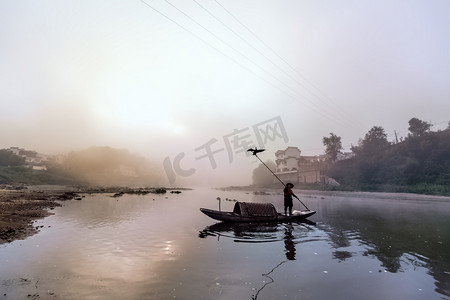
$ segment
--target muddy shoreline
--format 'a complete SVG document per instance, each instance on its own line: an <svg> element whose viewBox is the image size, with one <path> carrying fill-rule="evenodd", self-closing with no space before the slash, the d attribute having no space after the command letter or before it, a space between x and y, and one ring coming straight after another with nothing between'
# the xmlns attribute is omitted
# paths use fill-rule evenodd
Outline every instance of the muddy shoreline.
<svg viewBox="0 0 450 300"><path fill-rule="evenodd" d="M41 227L33 225L36 221L52 214L52 210L56 207L61 206L62 201L77 200L82 200L87 194L104 193L111 193L113 197L119 197L124 194L137 194L144 195L149 193L164 194L168 190L164 188L151 188L97 187L48 187L0 186L0 244L10 243L16 240L21 240L38 233ZM170 192L181 192L178 190L173 190Z"/></svg>

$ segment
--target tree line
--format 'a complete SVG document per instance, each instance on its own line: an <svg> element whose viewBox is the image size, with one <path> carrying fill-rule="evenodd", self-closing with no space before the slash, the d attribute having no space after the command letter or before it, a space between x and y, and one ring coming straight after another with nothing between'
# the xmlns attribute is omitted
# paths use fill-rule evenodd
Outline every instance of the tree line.
<svg viewBox="0 0 450 300"><path fill-rule="evenodd" d="M432 124L416 118L409 119L408 136L394 142L389 142L384 128L380 126L374 126L365 134L364 138L359 140L358 145L351 147L352 157L344 160L338 160L342 150L341 138L333 133L322 139L328 159L323 165L322 170L323 174L334 178L340 183L342 189L348 189L374 191L410 192L433 194L450 195L450 124L445 130L431 131Z"/></svg>

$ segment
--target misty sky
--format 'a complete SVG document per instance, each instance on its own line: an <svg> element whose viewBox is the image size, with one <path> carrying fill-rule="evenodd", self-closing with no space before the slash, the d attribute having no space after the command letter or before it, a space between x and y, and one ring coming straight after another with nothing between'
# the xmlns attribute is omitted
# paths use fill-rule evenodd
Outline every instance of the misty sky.
<svg viewBox="0 0 450 300"><path fill-rule="evenodd" d="M408 120L414 117L436 124L431 130L446 129L450 116L450 3L446 0L416 1L316 1L211 0L81 1L0 1L0 148L18 146L46 153L55 153L92 146L108 146L126 149L161 162L168 157L172 163L177 155L185 153L180 167L188 173L190 169L214 168L202 147L208 144L215 153L215 176L236 164L245 169L254 168L257 164L235 149L230 152L224 140L235 130L255 140L255 125L275 119L282 122L285 131L266 141L264 159L274 159L273 153L288 146L298 146L304 155L323 154L322 138L332 132L341 137L346 151L374 125L385 127L389 140L394 140L394 130L401 136L407 136Z"/></svg>

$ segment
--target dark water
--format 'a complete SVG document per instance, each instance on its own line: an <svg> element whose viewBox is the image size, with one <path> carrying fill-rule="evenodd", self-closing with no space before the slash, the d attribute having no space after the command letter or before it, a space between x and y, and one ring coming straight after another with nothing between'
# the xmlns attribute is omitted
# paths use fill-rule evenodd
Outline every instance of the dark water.
<svg viewBox="0 0 450 300"><path fill-rule="evenodd" d="M192 190L178 194L135 196L126 195L120 198L112 198L108 195L89 196L80 201L65 202L63 207L55 209L55 215L38 222L35 226L44 226L39 234L27 239L0 246L0 299L278 299L450 299L450 198L390 194L297 192L308 207L318 212L306 223L227 225L218 223L200 213L199 207L218 208L217 196L222 197L222 210L231 210L235 202L224 200L228 198L243 201L274 202L279 211L281 207L281 195L254 195L250 193L209 190ZM295 209L303 209L297 202Z"/></svg>

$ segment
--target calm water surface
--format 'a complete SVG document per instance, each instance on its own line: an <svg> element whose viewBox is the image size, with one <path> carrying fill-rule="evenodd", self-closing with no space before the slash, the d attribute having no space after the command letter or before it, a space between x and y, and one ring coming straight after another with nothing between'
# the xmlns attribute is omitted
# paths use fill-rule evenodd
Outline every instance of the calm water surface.
<svg viewBox="0 0 450 300"><path fill-rule="evenodd" d="M27 239L0 246L0 299L259 299L450 299L450 198L392 194L296 192L307 206L318 212L306 223L228 225L217 222L200 213L199 207L218 209L217 196L222 198L222 210L232 210L234 203L226 198L242 201L271 202L281 211L282 197L276 190L270 195L256 195L244 192L209 190L191 190L176 194L138 196L133 194L113 199L110 194L86 196L82 201L63 202L63 207L55 209L55 214L34 224L43 227L40 233ZM295 203L294 209L302 209L301 204Z"/></svg>

